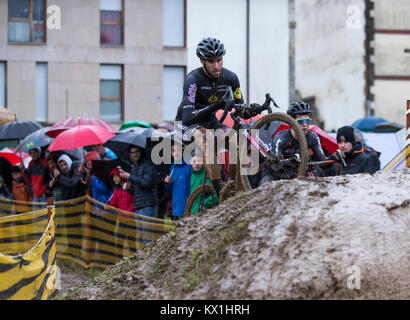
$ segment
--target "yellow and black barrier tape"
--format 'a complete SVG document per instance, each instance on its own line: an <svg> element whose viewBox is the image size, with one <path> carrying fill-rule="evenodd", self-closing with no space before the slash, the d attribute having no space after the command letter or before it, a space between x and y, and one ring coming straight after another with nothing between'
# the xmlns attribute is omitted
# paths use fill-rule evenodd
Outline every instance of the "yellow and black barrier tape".
<svg viewBox="0 0 410 320"><path fill-rule="evenodd" d="M21 300L34 300L47 299L53 296L57 291L56 278L57 280L55 226L54 221L55 213L53 212L49 221L47 208L39 211L0 218L0 299Z"/></svg>
<svg viewBox="0 0 410 320"><path fill-rule="evenodd" d="M71 200L55 202L54 207L55 212L56 234L57 257L71 260L86 268L93 267L104 267L116 263L121 259L134 253L146 243L157 239L175 227L176 222L148 217L119 209L99 202L87 196ZM12 207L18 204L20 208L30 208L31 203L14 202L9 200L0 199L0 212L11 213ZM14 243L18 241L23 241L35 236L29 232L25 233L23 226L19 233L9 234L9 239L4 239L5 242ZM33 216L33 220L41 218ZM46 203L37 205L47 206ZM2 251L0 242L0 253Z"/></svg>

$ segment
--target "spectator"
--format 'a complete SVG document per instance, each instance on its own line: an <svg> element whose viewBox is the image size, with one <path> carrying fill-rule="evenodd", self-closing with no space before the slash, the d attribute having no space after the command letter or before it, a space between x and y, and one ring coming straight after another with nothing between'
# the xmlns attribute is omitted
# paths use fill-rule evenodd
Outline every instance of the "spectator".
<svg viewBox="0 0 410 320"><path fill-rule="evenodd" d="M157 187L158 201L159 203L157 217L160 219L164 219L167 212L167 210L168 204L171 198L171 192L170 192L165 188L164 184L164 180L170 171L170 164L159 164L161 165L157 165Z"/></svg>
<svg viewBox="0 0 410 320"><path fill-rule="evenodd" d="M27 202L32 201L30 194L29 189L23 177L22 178L22 173L20 167L18 166L13 166L11 171L12 179L12 192L13 198L14 200L23 201Z"/></svg>
<svg viewBox="0 0 410 320"><path fill-rule="evenodd" d="M102 144L92 145L92 151L96 152L100 155L100 159L103 160L108 160L117 159L117 157L113 151L106 147Z"/></svg>
<svg viewBox="0 0 410 320"><path fill-rule="evenodd" d="M109 204L110 205L119 209L134 212L133 203L133 196L127 189L128 189L126 180L120 177L119 169L115 168L111 170L110 175L114 186L114 190L111 198ZM115 240L116 250L117 256L124 256L126 251L126 242L131 243L135 245L136 243L135 239L132 234L130 234L126 227L130 222L136 218L131 214L127 214L119 211L116 229Z"/></svg>
<svg viewBox="0 0 410 320"><path fill-rule="evenodd" d="M27 169L21 174L25 180L27 184L32 186L33 198L33 202L46 202L46 189L45 182L47 178L47 163L46 159L42 156L40 147L31 147L29 150L29 154L32 159L29 164ZM21 162L21 168L23 168L23 164Z"/></svg>
<svg viewBox="0 0 410 320"><path fill-rule="evenodd" d="M355 141L354 132L353 128L349 126L345 126L338 129L337 134L337 141L339 149L343 152L346 166L342 165L341 168L341 175L354 174L367 172L368 173L373 174L377 171L372 164L370 159L368 155L364 152L364 148L360 142ZM335 168L338 166L333 166L333 170L339 171ZM334 153L331 157L337 157Z"/></svg>
<svg viewBox="0 0 410 320"><path fill-rule="evenodd" d="M91 190L91 194L92 198L100 202L104 203L108 203L112 195L112 192L109 187L94 174L92 174L92 159L100 160L100 156L98 152L92 151L87 152L86 158L87 166L88 167L84 168L84 164L80 165L80 171L83 175L81 179L82 183L87 186L87 188Z"/></svg>
<svg viewBox="0 0 410 320"><path fill-rule="evenodd" d="M11 194L6 185L4 181L3 175L2 177L0 174L0 197L6 198L12 200L13 198L12 194Z"/></svg>
<svg viewBox="0 0 410 320"><path fill-rule="evenodd" d="M174 144L171 150L171 154L173 158L173 163L170 170L170 174L164 179L166 189L172 192L172 220L183 219L186 203L186 201L190 194L191 165L185 163L182 158L182 145Z"/></svg>
<svg viewBox="0 0 410 320"><path fill-rule="evenodd" d="M193 154L193 157L191 159L191 166L190 191L191 194L198 186L202 185L204 180L204 176L206 172L206 170L203 164L203 154L199 155ZM205 208L209 208L217 204L218 204L218 198L216 192L214 195L210 195L204 199L203 205ZM202 198L198 197L193 204L191 211L192 214L196 214L200 209L201 199ZM207 176L206 183L212 185L211 180Z"/></svg>
<svg viewBox="0 0 410 320"><path fill-rule="evenodd" d="M365 143L363 135L361 131L357 129L354 129L354 131L355 141L359 141L363 145L364 149L364 151L369 157L370 158L373 169L373 170L377 171L380 170L381 163L379 158L381 153L369 146Z"/></svg>
<svg viewBox="0 0 410 320"><path fill-rule="evenodd" d="M133 198L132 194L128 192L125 188L126 181L120 177L120 173L118 169L114 168L110 173L110 175L113 181L114 188L111 199L110 198L109 205L127 211L134 212L133 203Z"/></svg>
<svg viewBox="0 0 410 320"><path fill-rule="evenodd" d="M60 201L62 200L61 195L61 191L59 185L57 184L56 177L59 173L58 167L53 155L51 154L46 158L47 160L47 170L46 189L46 193L47 197L53 197L54 202L55 201Z"/></svg>
<svg viewBox="0 0 410 320"><path fill-rule="evenodd" d="M55 172L58 183L60 187L62 200L67 200L77 198L85 195L85 189L81 181L81 177L77 167L73 167L73 162L68 155L62 154L57 161L58 166L60 170Z"/></svg>
<svg viewBox="0 0 410 320"><path fill-rule="evenodd" d="M120 177L126 180L133 185L133 206L136 213L147 216L156 218L158 209L158 200L156 178L157 180L157 169L148 156L144 150L139 147L130 144L129 151L129 158L132 166L131 173L126 172L119 168Z"/></svg>

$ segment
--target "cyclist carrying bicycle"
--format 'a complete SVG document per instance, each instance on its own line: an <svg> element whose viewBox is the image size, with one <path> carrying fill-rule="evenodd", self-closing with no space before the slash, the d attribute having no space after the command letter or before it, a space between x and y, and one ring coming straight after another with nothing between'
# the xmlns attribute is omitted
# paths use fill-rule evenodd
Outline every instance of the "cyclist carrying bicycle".
<svg viewBox="0 0 410 320"><path fill-rule="evenodd" d="M200 60L202 66L190 72L185 79L183 89L183 97L178 109L175 120L176 132L180 131L186 137L186 133L194 137L196 142L203 152L205 158L204 164L211 180L214 188L219 196L219 194L224 185L220 175L220 168L218 164L215 150L211 150L209 143L215 136L205 129L221 129L216 137L217 139L221 139L224 135L220 133L231 129L219 121L215 116L215 112L225 107L225 103L224 99L227 95L229 85L232 88L234 100L232 103L243 104L243 100L241 92L239 79L235 73L223 67L223 57L226 52L224 45L220 40L213 38L205 38L197 44L196 53Z"/></svg>
<svg viewBox="0 0 410 320"><path fill-rule="evenodd" d="M295 132L291 129L287 130L282 130L276 134L271 144L272 149L281 159L290 159L289 166L291 168L283 168L281 164L273 165L265 164L262 174L260 185L267 181L290 178L294 178L297 174L296 169L292 171L291 163L297 163L298 159L296 154L300 154L299 142L295 138ZM307 143L309 160L316 161L323 161L328 160L324 152L318 134L308 129L311 121L312 111L310 105L302 101L298 101L291 104L286 113L296 120L305 135ZM314 172L313 175L317 176L322 174L318 172Z"/></svg>

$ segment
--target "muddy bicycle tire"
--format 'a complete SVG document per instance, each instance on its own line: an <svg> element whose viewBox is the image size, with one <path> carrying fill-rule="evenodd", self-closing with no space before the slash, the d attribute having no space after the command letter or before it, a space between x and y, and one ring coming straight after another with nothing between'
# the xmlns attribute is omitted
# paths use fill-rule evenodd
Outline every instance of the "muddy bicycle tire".
<svg viewBox="0 0 410 320"><path fill-rule="evenodd" d="M257 121L250 129L259 129L266 125L267 125L274 121L278 121L283 122L287 124L295 131L296 137L300 147L300 158L301 162L298 168L298 172L297 177L304 177L306 173L307 168L308 152L306 139L304 134L298 123L294 119L288 115L283 113L271 113L264 116ZM246 190L251 190L253 189L249 180L249 175L240 175L240 177L242 184ZM248 143L241 145L240 154L247 154L247 149L243 151L243 148L248 148ZM241 165L238 167L242 167L242 163Z"/></svg>
<svg viewBox="0 0 410 320"><path fill-rule="evenodd" d="M184 212L184 217L187 217L191 215L192 206L197 198L204 194L207 196L214 193L216 197L216 193L212 185L207 184L205 185L201 185L196 188L191 194L187 200ZM214 206L218 204L217 203L216 204L214 200Z"/></svg>

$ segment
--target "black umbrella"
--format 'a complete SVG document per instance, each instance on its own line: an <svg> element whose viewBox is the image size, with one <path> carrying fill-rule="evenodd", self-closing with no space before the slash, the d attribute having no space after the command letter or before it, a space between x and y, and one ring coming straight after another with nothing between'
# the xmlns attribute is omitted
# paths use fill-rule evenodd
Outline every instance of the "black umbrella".
<svg viewBox="0 0 410 320"><path fill-rule="evenodd" d="M25 121L20 120L16 121L10 122L4 124L0 126L0 140L22 139L24 138L33 132L37 131L37 130L42 128L42 125L34 121Z"/></svg>
<svg viewBox="0 0 410 320"><path fill-rule="evenodd" d="M109 139L105 144L111 150L119 157L117 158L128 159L128 149L130 145L134 145L145 149L146 145L148 132L145 132L145 130L150 130L149 128L142 131L134 131L122 132L118 134L114 137ZM138 128L141 129L143 128Z"/></svg>
<svg viewBox="0 0 410 320"><path fill-rule="evenodd" d="M11 187L12 183L12 177L11 173L12 165L8 160L2 157L0 157L0 174L3 178L5 183L8 187Z"/></svg>
<svg viewBox="0 0 410 320"><path fill-rule="evenodd" d="M66 154L73 160L78 160L85 159L84 150L83 148L78 148L76 149L71 149L61 150L50 152L50 153L56 161L62 154Z"/></svg>
<svg viewBox="0 0 410 320"><path fill-rule="evenodd" d="M93 159L92 162L92 167L91 174L95 175L96 176L109 187L112 187L112 183L110 175L109 175L112 170L113 169L117 167L121 167L124 171L129 172L131 171L131 166L127 163L126 162L119 159L109 160L97 160Z"/></svg>
<svg viewBox="0 0 410 320"><path fill-rule="evenodd" d="M134 127L121 130L116 136L108 140L105 144L108 148L115 152L118 157L124 159L128 159L128 149L130 145L134 145L148 150L161 140L167 138L172 139L173 136L172 133L162 131L151 128L146 128Z"/></svg>
<svg viewBox="0 0 410 320"><path fill-rule="evenodd" d="M43 127L33 132L26 137L22 140L21 140L18 148L17 149L18 151L22 151L28 153L28 150L33 147L45 147L49 145L52 141L54 139L44 134L51 127Z"/></svg>

